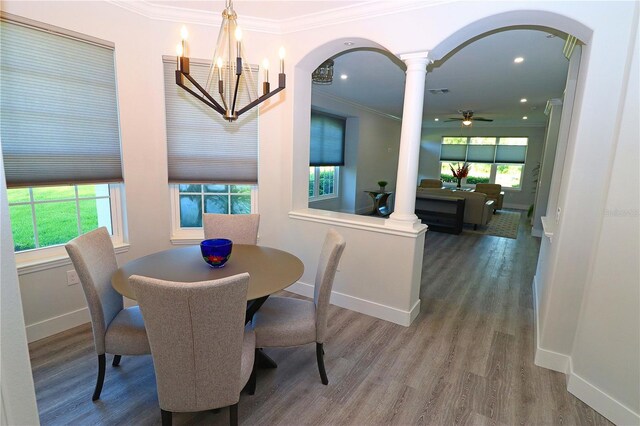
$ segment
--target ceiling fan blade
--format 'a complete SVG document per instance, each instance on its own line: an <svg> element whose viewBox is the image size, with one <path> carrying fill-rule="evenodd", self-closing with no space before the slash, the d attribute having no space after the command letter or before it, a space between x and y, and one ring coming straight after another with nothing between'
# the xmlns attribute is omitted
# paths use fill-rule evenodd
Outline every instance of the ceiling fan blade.
<svg viewBox="0 0 640 426"><path fill-rule="evenodd" d="M449 118L445 120L443 121L445 122L458 121L462 121L465 119L459 118Z"/></svg>
<svg viewBox="0 0 640 426"><path fill-rule="evenodd" d="M495 120L491 119L488 119L480 117L474 117L473 119L474 121L478 121L491 122Z"/></svg>

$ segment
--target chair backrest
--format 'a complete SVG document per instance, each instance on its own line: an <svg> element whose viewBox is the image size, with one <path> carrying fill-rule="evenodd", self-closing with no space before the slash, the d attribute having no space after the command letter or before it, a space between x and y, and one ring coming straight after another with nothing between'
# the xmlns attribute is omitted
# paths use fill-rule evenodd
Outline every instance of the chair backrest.
<svg viewBox="0 0 640 426"><path fill-rule="evenodd" d="M241 389L241 362L249 273L245 273L217 280L192 283L169 282L141 276L132 276L128 279L136 294L144 320L154 363L160 407L167 411L200 411L232 405L238 402Z"/></svg>
<svg viewBox="0 0 640 426"><path fill-rule="evenodd" d="M260 216L259 214L217 214L207 213L203 215L204 233L205 239L218 238L225 238L229 239L236 244L257 244L257 239Z"/></svg>
<svg viewBox="0 0 640 426"><path fill-rule="evenodd" d="M339 233L331 228L326 235L320 256L315 280L314 295L314 302L316 306L316 338L318 343L324 343L326 335L328 309L332 287L338 265L346 244L345 240Z"/></svg>
<svg viewBox="0 0 640 426"><path fill-rule="evenodd" d="M113 289L111 282L111 276L118 268L114 248L108 231L104 226L95 230L77 237L65 245L67 251L80 280L88 304L92 325L96 352L99 356L105 353L105 334L108 326L113 319L123 308L123 297Z"/></svg>
<svg viewBox="0 0 640 426"><path fill-rule="evenodd" d="M442 188L442 181L439 179L422 179L419 186L421 188Z"/></svg>
<svg viewBox="0 0 640 426"><path fill-rule="evenodd" d="M496 197L500 194L501 190L501 184L477 183L475 189L476 192L480 192L488 195L492 197L492 199L496 199Z"/></svg>

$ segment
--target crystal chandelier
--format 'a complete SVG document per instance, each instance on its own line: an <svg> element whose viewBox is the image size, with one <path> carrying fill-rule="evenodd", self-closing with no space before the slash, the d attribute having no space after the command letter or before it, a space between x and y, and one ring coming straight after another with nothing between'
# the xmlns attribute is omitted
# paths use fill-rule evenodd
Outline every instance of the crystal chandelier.
<svg viewBox="0 0 640 426"><path fill-rule="evenodd" d="M315 84L328 85L332 84L333 79L334 61L330 59L328 59L312 72L312 82Z"/></svg>
<svg viewBox="0 0 640 426"><path fill-rule="evenodd" d="M266 58L263 63L263 73L262 96L258 95L256 81L250 65L243 57L242 32L237 23L237 15L233 8L232 0L227 0L225 9L222 13L223 20L221 26L206 83L204 87L193 78L190 74L187 46L188 30L183 26L181 32L182 42L177 45L177 68L175 72L176 84L205 104L219 113L229 122L233 122L242 114L284 89L286 82L286 77L284 71L284 47L280 48L279 54L280 60L280 68L278 76L278 86L274 91L270 91L269 74L269 64ZM249 102L243 106L238 105L239 98L238 91L244 91L248 96ZM185 78L191 83L192 87L186 85Z"/></svg>

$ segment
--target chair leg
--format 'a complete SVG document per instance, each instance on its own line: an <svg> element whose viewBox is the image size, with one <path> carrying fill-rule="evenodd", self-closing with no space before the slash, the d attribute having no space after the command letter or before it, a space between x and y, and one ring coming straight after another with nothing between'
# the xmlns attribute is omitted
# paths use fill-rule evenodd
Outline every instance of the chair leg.
<svg viewBox="0 0 640 426"><path fill-rule="evenodd" d="M102 354L98 356L98 375L96 384L94 392L92 397L92 401L99 400L102 389L104 381L106 366L106 354Z"/></svg>
<svg viewBox="0 0 640 426"><path fill-rule="evenodd" d="M257 370L256 362L254 360L254 364L253 369L250 376L248 386L248 391L249 395L254 395L256 390L257 384L256 370Z"/></svg>
<svg viewBox="0 0 640 426"><path fill-rule="evenodd" d="M121 359L121 355L114 355L113 362L112 361L112 366L115 367L119 366Z"/></svg>
<svg viewBox="0 0 640 426"><path fill-rule="evenodd" d="M234 404L229 407L230 413L230 426L237 426L238 424L238 403Z"/></svg>
<svg viewBox="0 0 640 426"><path fill-rule="evenodd" d="M325 368L324 361L324 353L323 344L321 343L316 342L316 349L317 361L322 383L325 385L329 384L328 383L328 379Z"/></svg>
<svg viewBox="0 0 640 426"><path fill-rule="evenodd" d="M172 412L163 410L161 408L161 416L162 426L171 426L172 424Z"/></svg>

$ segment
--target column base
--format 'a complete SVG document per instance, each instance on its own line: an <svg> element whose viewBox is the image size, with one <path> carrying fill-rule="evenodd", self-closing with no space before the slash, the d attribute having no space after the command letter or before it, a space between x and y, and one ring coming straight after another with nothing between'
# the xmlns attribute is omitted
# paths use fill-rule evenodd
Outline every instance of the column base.
<svg viewBox="0 0 640 426"><path fill-rule="evenodd" d="M394 211L384 223L394 226L405 228L414 228L419 225L421 225L421 220L414 214L403 214L395 212Z"/></svg>

